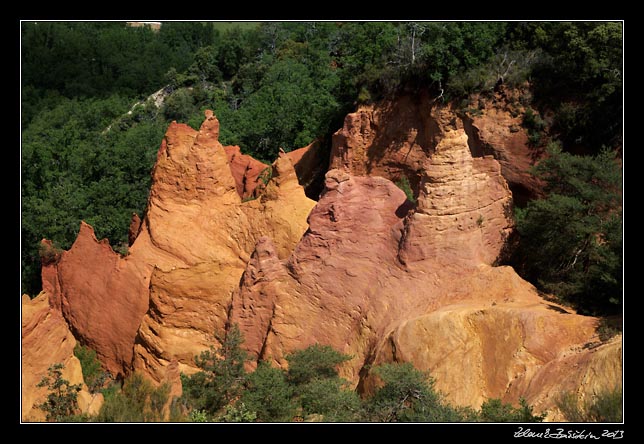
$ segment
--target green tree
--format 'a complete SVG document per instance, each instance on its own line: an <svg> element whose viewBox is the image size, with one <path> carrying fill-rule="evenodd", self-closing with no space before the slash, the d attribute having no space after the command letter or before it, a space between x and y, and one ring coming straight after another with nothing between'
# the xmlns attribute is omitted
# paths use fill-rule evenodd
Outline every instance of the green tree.
<svg viewBox="0 0 644 444"><path fill-rule="evenodd" d="M475 413L468 409L457 409L444 402L441 395L434 388L434 380L425 373L415 369L411 363L389 363L376 366L373 370L383 383L366 402L364 414L366 420L378 422L458 422L476 419Z"/></svg>
<svg viewBox="0 0 644 444"><path fill-rule="evenodd" d="M623 25L617 22L516 22L509 25L509 42L516 47L541 50L542 54L536 61L531 73L531 78L536 102L542 107L554 113L553 131L563 143L564 148L581 147L588 152L597 153L602 146L616 147L622 144L623 86Z"/></svg>
<svg viewBox="0 0 644 444"><path fill-rule="evenodd" d="M217 350L213 347L201 353L195 360L201 371L190 376L182 375L183 396L188 405L197 410L204 410L211 415L215 415L225 406L237 398L241 393L247 376L243 365L248 359L247 354L241 347L244 337L236 324L230 328L222 342L221 348Z"/></svg>
<svg viewBox="0 0 644 444"><path fill-rule="evenodd" d="M102 389L108 377L108 373L102 369L100 362L98 361L96 353L93 349L77 344L74 350L74 354L80 361L84 381L91 393L95 393Z"/></svg>
<svg viewBox="0 0 644 444"><path fill-rule="evenodd" d="M193 96L187 89L183 88L176 91L165 99L162 112L168 120L175 120L179 122L185 122L196 111Z"/></svg>
<svg viewBox="0 0 644 444"><path fill-rule="evenodd" d="M287 380L294 385L300 385L305 384L319 378L331 378L338 377L338 372L337 367L352 357L341 353L327 345L314 344L303 350L296 351L286 356L289 365L287 373Z"/></svg>
<svg viewBox="0 0 644 444"><path fill-rule="evenodd" d="M284 422L292 420L295 413L295 404L293 400L293 389L287 382L283 371L272 367L268 362L261 361L255 371L249 375L246 381L245 388L241 396L241 401L248 410L255 412L257 420L263 422Z"/></svg>
<svg viewBox="0 0 644 444"><path fill-rule="evenodd" d="M61 363L57 363L49 367L47 375L42 378L36 387L46 387L49 391L45 402L44 402L37 407L44 411L48 422L64 422L72 420L79 410L77 400L78 392L82 389L82 384L71 384L61 376L65 366Z"/></svg>
<svg viewBox="0 0 644 444"><path fill-rule="evenodd" d="M300 386L296 389L299 394L299 401L301 405L303 416L320 414L325 422L350 422L359 420L361 411L361 401L356 391L351 389L347 381L338 377L318 377Z"/></svg>
<svg viewBox="0 0 644 444"><path fill-rule="evenodd" d="M542 288L572 303L583 313L608 313L619 311L622 295L622 238L621 169L614 153L606 150L595 156L577 156L563 152L556 146L550 146L548 155L535 169L536 176L545 182L547 197L529 202L526 208L516 210L518 232L521 236L519 246L514 256L514 262L524 276Z"/></svg>
<svg viewBox="0 0 644 444"><path fill-rule="evenodd" d="M536 422L542 422L545 418L546 414L536 415L533 413L533 409L524 398L520 398L519 405L517 409L510 404L504 403L499 399L489 399L482 404L480 414L480 420L484 422L519 422L523 423Z"/></svg>
<svg viewBox="0 0 644 444"><path fill-rule="evenodd" d="M287 151L307 145L327 131L338 105L331 92L334 80L332 77L318 81L313 78L310 69L304 64L288 58L272 65L262 80L261 86L246 99L229 122L238 133L242 147L251 152L258 158L270 161L276 157L280 146Z"/></svg>
<svg viewBox="0 0 644 444"><path fill-rule="evenodd" d="M155 388L149 380L139 373L132 373L124 382L122 388L106 393L105 401L95 420L99 422L159 422L164 420L164 407L168 401L170 388L167 383Z"/></svg>
<svg viewBox="0 0 644 444"><path fill-rule="evenodd" d="M253 411L247 408L244 402L240 401L226 406L224 414L219 418L221 422L244 423L249 423L254 422L257 418L257 414Z"/></svg>
<svg viewBox="0 0 644 444"><path fill-rule="evenodd" d="M217 48L211 46L207 46L198 49L195 53L194 62L190 67L188 71L192 74L196 75L202 82L208 81L213 82L220 82L222 79L222 74L217 64L218 62L218 57Z"/></svg>
<svg viewBox="0 0 644 444"><path fill-rule="evenodd" d="M360 401L355 391L351 390L347 381L339 377L338 366L352 357L341 353L327 345L314 344L305 349L293 352L286 357L289 364L286 376L288 382L293 386L294 394L305 417L311 415L322 415L323 421L351 421L357 418L360 410Z"/></svg>

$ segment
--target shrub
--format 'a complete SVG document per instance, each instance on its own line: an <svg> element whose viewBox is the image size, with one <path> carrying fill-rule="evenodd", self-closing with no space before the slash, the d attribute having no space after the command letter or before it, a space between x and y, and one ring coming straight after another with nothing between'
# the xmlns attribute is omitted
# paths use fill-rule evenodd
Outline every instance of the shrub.
<svg viewBox="0 0 644 444"><path fill-rule="evenodd" d="M405 193L405 194L410 202L415 203L416 201L413 190L412 191L411 186L407 176L403 175L402 175L399 180L394 183Z"/></svg>
<svg viewBox="0 0 644 444"><path fill-rule="evenodd" d="M221 349L217 350L212 347L208 350L203 352L194 360L201 371L191 376L181 375L183 387L183 401L194 409L204 410L211 415L215 415L224 407L237 398L241 393L246 376L244 365L248 359L247 354L241 347L244 338L236 324L231 327L222 343Z"/></svg>
<svg viewBox="0 0 644 444"><path fill-rule="evenodd" d="M271 367L267 362L260 362L256 370L248 376L244 390L241 396L242 403L248 410L256 413L256 419L260 421L271 422L290 421L293 417L295 413L295 404L293 401L293 388L286 383L285 373L281 370Z"/></svg>
<svg viewBox="0 0 644 444"><path fill-rule="evenodd" d="M203 410L193 410L189 415L188 417L188 421L191 422L203 423L208 422L208 417L207 413Z"/></svg>
<svg viewBox="0 0 644 444"><path fill-rule="evenodd" d="M546 414L538 415L534 415L532 406L529 406L524 398L520 398L520 407L516 408L509 404L504 403L499 399L489 399L481 405L480 417L483 422L520 422L524 423L531 422L542 422L545 418Z"/></svg>
<svg viewBox="0 0 644 444"><path fill-rule="evenodd" d="M326 345L315 344L305 349L294 352L286 356L289 366L287 374L287 380L292 384L299 385L307 383L317 378L332 378L338 376L337 366L351 358L350 356L341 353Z"/></svg>
<svg viewBox="0 0 644 444"><path fill-rule="evenodd" d="M348 382L341 378L333 378L315 379L305 384L298 389L299 393L299 400L302 408L303 415L322 415L323 420L329 422L350 422L358 419L361 408L360 399L356 392L348 387Z"/></svg>
<svg viewBox="0 0 644 444"><path fill-rule="evenodd" d="M189 90L184 88L176 91L165 99L162 111L164 115L168 120L187 121L196 111L192 95Z"/></svg>
<svg viewBox="0 0 644 444"><path fill-rule="evenodd" d="M96 419L99 422L158 422L164 420L164 407L168 400L170 389L168 383L155 388L152 383L139 373L134 373L125 380L121 389L111 393L105 397L105 401Z"/></svg>
<svg viewBox="0 0 644 444"><path fill-rule="evenodd" d="M63 250L51 242L43 242L39 244L39 250L38 250L41 261L43 265L48 265L56 263L59 259L63 251Z"/></svg>
<svg viewBox="0 0 644 444"><path fill-rule="evenodd" d="M72 421L75 415L78 411L77 395L83 385L79 384L71 384L61 376L64 366L61 362L48 367L48 374L42 378L36 387L47 387L49 391L45 402L37 406L46 413L46 420L50 422L59 422Z"/></svg>
<svg viewBox="0 0 644 444"><path fill-rule="evenodd" d="M573 304L582 314L601 314L619 311L622 295L622 237L621 172L614 153L605 151L596 156L577 156L563 152L554 144L549 147L548 156L537 165L535 173L545 184L546 198L529 201L525 209L515 208L520 242L514 254L513 264L526 279L530 280L543 290L553 293L561 299Z"/></svg>
<svg viewBox="0 0 644 444"><path fill-rule="evenodd" d="M588 400L582 403L575 393L569 392L562 394L558 399L556 404L568 422L621 422L623 419L622 394L622 389L618 387L612 390L605 390Z"/></svg>
<svg viewBox="0 0 644 444"><path fill-rule="evenodd" d="M391 364L383 364L374 368L375 374L382 380L383 384L366 403L365 410L365 416L368 421L387 422L456 422L470 420L475 416L470 410L454 408L444 402L441 395L434 388L434 380L429 375L414 368L411 363L393 363Z"/></svg>
<svg viewBox="0 0 644 444"><path fill-rule="evenodd" d="M238 402L238 403L227 405L225 411L224 415L220 417L221 422L235 422L248 423L255 422L257 415L256 413L248 409L244 403L245 402Z"/></svg>
<svg viewBox="0 0 644 444"><path fill-rule="evenodd" d="M74 350L74 355L79 359L81 366L84 380L90 392L95 393L99 391L103 387L105 382L108 378L108 373L103 370L101 365L96 356L96 353L93 349L77 344Z"/></svg>

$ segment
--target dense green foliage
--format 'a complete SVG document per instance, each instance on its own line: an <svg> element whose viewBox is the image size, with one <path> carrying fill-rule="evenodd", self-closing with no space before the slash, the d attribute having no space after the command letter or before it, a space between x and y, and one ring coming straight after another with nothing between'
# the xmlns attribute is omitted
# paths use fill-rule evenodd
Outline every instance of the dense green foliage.
<svg viewBox="0 0 644 444"><path fill-rule="evenodd" d="M362 399L338 373L339 366L351 358L328 346L314 345L287 355L288 369L279 369L261 361L253 372L246 372L247 355L242 348L243 338L237 326L233 324L218 350L211 348L194 359L201 371L189 376L181 374L183 393L181 398L169 399L170 387L165 383L156 388L141 373L133 373L121 384L114 382L102 391L105 401L96 417L78 413L76 397L81 385L71 385L62 378L62 364L56 364L38 386L46 386L50 391L47 402L40 407L48 413L47 421L92 422L283 422L300 421L347 422L541 422L545 415L534 415L530 406L522 399L518 408L494 399L488 400L479 412L469 408L451 406L434 387L434 381L427 373L417 370L409 363L382 364L373 368L372 372L377 378L375 391ZM96 375L100 367L95 364L95 355L89 348L77 348L77 354L81 357L88 375Z"/></svg>
<svg viewBox="0 0 644 444"><path fill-rule="evenodd" d="M216 351L213 347L201 353L194 361L202 371L189 377L182 374L182 381L184 397L195 409L203 410L212 416L239 396L246 378L246 372L243 366L247 360L247 355L240 347L243 341L243 337L236 324L229 331L224 338L220 349Z"/></svg>
<svg viewBox="0 0 644 444"><path fill-rule="evenodd" d="M123 386L112 391L104 392L105 401L97 416L89 420L99 422L157 422L165 420L164 407L168 401L170 387L165 384L155 388L150 381L138 373L134 373L124 381Z"/></svg>
<svg viewBox="0 0 644 444"><path fill-rule="evenodd" d="M108 372L104 371L98 359L97 358L96 351L88 347L77 344L74 350L74 355L79 359L81 366L84 381L91 393L95 393L101 390L108 379Z"/></svg>
<svg viewBox="0 0 644 444"><path fill-rule="evenodd" d="M622 23L616 22L295 22L239 23L167 22L157 33L147 28L131 28L120 22L23 22L22 27L22 291L35 296L41 289L39 243L42 238L52 239L56 248L69 249L76 236L81 219L88 222L120 252L127 252L127 230L132 212L144 213L155 154L169 121L178 120L198 128L206 108L213 109L221 122L221 143L237 145L260 160L273 161L280 147L289 152L319 138L328 150L331 134L341 126L343 117L360 102L369 102L404 91L414 93L425 89L443 103L468 104L470 94L490 94L501 84L526 88L524 122L531 144L538 149L553 141L561 142L564 152L599 154L604 146L619 152L622 141ZM539 285L538 279L551 284L547 289L572 300L594 302L585 311L596 311L595 300L615 298L613 279L622 259L602 256L620 240L613 235L608 248L588 250L592 270L568 272L554 276L539 256L521 256L524 275ZM560 208L560 221L584 211L560 200L549 202ZM549 234L524 228L520 242L536 245ZM144 98L162 89L166 97L160 108ZM589 273L596 277L581 290L579 283ZM578 231L580 225L572 221L563 232ZM591 299L577 297L590 291ZM607 262L611 269L598 271Z"/></svg>
<svg viewBox="0 0 644 444"><path fill-rule="evenodd" d="M536 175L545 182L546 198L530 201L525 209L517 209L517 228L522 238L515 255L515 262L522 273L542 288L576 305L581 312L602 313L619 312L622 295L622 218L621 195L621 168L613 152L606 150L595 156L577 156L563 152L554 144L549 150L548 157L539 163L535 170Z"/></svg>
<svg viewBox="0 0 644 444"><path fill-rule="evenodd" d="M362 399L338 373L339 366L351 358L327 346L316 344L287 355L288 369L284 370L272 367L268 362L260 362L253 372L248 373L243 370L244 353L241 349L241 336L237 327L233 325L219 352L209 351L197 358L196 362L203 371L190 376L182 375L184 393L182 401L189 421L256 422L287 422L296 420L334 422L459 422L471 421L518 422L541 422L545 416L532 415L532 408L523 400L517 409L494 398L485 403L481 411L449 405L441 394L434 389L434 381L429 375L416 369L409 363L384 364L371 369L381 382L372 395ZM222 391L234 386L234 396L224 399ZM230 373L214 370L221 368L235 368L235 377L230 379ZM212 403L217 398L220 402Z"/></svg>
<svg viewBox="0 0 644 444"><path fill-rule="evenodd" d="M520 398L520 407L516 408L510 404L504 403L499 399L490 399L483 403L481 407L480 416L481 420L485 422L542 422L545 418L546 414L536 415L533 413L533 409L524 398Z"/></svg>
<svg viewBox="0 0 644 444"><path fill-rule="evenodd" d="M623 101L622 81L623 73L623 31L621 23L609 22L532 22L517 24L510 34L510 41L517 47L540 50L541 56L535 60L531 75L536 104L554 113L552 130L567 148L579 146L596 153L603 145L611 147L621 146Z"/></svg>
<svg viewBox="0 0 644 444"><path fill-rule="evenodd" d="M365 410L368 421L381 422L451 422L474 421L477 413L469 409L460 409L452 407L443 400L441 395L434 388L434 381L426 374L416 369L409 362L400 364L383 364L373 370L382 379L383 385L367 400Z"/></svg>

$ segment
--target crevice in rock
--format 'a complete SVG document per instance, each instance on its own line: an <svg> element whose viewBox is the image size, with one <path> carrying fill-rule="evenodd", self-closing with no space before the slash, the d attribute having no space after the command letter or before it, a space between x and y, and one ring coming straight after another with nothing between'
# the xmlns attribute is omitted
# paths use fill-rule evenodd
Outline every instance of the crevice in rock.
<svg viewBox="0 0 644 444"><path fill-rule="evenodd" d="M479 135L479 130L473 124L473 119L465 114L464 113L458 117L460 117L463 123L463 127L467 137L467 143L471 154L473 158L482 157L489 155L495 156L494 150L487 144L482 142Z"/></svg>
<svg viewBox="0 0 644 444"><path fill-rule="evenodd" d="M272 322L275 316L275 303L273 303L271 314L262 343L258 356L258 361L265 360L266 356L265 356L268 338L270 333L272 329Z"/></svg>

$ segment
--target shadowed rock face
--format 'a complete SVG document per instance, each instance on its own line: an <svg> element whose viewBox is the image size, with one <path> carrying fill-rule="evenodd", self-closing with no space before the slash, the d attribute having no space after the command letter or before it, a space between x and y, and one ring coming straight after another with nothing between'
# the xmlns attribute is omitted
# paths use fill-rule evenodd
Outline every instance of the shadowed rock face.
<svg viewBox="0 0 644 444"><path fill-rule="evenodd" d="M493 267L514 225L511 216L512 197L502 165L490 152L473 150L471 127L447 107L433 105L423 96L363 108L347 117L344 127L335 135L331 163L318 204L306 197L301 184L309 174L314 145L280 156L270 167L271 177L265 185L251 189L265 165L242 156L236 147L223 147L218 141L219 121L209 112L199 131L172 122L161 145L152 176L152 185L145 218L132 220L130 253L123 257L113 252L106 241L97 241L91 227L83 223L74 246L43 268L43 286L53 310L78 338L96 350L102 363L114 374L141 371L158 383L170 382L176 395L181 393L179 374L196 372L193 357L217 342L212 337L237 322L245 337L245 345L255 362L264 359L285 367L287 354L315 343L327 344L352 356L340 372L363 392L373 388L369 365L392 361L409 361L436 377L437 385L454 403L478 406L489 396L516 403L521 395L542 409L555 405L549 393L566 388L588 397L601 388L621 383L620 343L597 346L596 321L546 302L509 267ZM413 206L392 180L406 175L417 191L417 203Z"/></svg>
<svg viewBox="0 0 644 444"><path fill-rule="evenodd" d="M357 111L346 116L344 126L333 135L330 168L342 168L356 175L379 175L395 182L403 176L407 177L413 189L418 191L425 164L443 138L443 131L447 124L458 125L464 129L467 135L467 145L473 158L492 156L497 160L503 177L507 182L516 202L523 204L528 199L539 195L543 185L528 172L541 156L541 151L529 146L527 132L522 126L523 109L518 91L502 89L491 98L472 98L473 103L480 103L480 112L470 117L462 112L437 113L436 103L425 91L415 96L405 96L369 105L361 105Z"/></svg>
<svg viewBox="0 0 644 444"><path fill-rule="evenodd" d="M428 96L424 94L418 97L412 96L404 96L394 101L384 101L378 104L361 106L357 111L346 116L343 127L333 135L330 162L330 169L336 168L343 169L354 175L377 175L396 181L405 175L413 188L417 189L425 163L442 137L441 130L432 114L433 110Z"/></svg>

